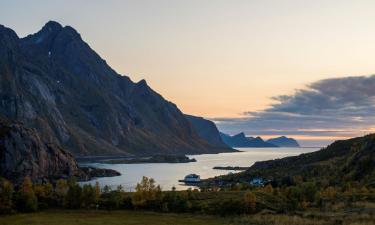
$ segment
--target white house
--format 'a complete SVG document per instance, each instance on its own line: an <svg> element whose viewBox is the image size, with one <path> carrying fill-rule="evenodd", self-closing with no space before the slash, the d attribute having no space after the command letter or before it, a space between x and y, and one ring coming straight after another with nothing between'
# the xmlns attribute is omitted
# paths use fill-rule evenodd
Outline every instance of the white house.
<svg viewBox="0 0 375 225"><path fill-rule="evenodd" d="M250 185L255 186L263 186L265 182L265 180L261 178L253 178L250 182L249 181Z"/></svg>
<svg viewBox="0 0 375 225"><path fill-rule="evenodd" d="M184 181L187 182L200 182L200 176L196 174L188 174L190 175L185 176Z"/></svg>

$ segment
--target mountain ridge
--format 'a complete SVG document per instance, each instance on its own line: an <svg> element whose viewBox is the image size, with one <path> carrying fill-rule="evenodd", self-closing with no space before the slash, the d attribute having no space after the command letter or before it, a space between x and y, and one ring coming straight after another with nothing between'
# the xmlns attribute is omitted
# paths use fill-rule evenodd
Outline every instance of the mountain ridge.
<svg viewBox="0 0 375 225"><path fill-rule="evenodd" d="M73 28L69 26L64 27L53 21L49 21L40 31L20 39L12 29L1 26L0 31L0 73L4 75L0 76L0 114L8 118L23 122L26 126L37 129L39 133L49 141L54 142L67 149L76 156L89 155L126 155L179 154L215 153L229 150L211 146L200 137L176 105L166 100L160 95L151 89L144 80L135 83L131 81L129 77L117 74L87 43L82 40L80 34Z"/></svg>

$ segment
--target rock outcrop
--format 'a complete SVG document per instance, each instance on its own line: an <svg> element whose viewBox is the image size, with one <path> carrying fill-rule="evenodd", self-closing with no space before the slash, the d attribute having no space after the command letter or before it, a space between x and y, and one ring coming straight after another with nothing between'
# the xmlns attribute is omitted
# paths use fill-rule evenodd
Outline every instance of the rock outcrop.
<svg viewBox="0 0 375 225"><path fill-rule="evenodd" d="M26 128L20 123L8 121L4 119L0 119L0 176L16 182L17 183L22 181L25 176L29 177L34 181L38 181L42 182L47 180L72 177L74 176L80 178L85 174L78 168L77 164L72 155L55 144L46 142L39 135L35 129Z"/></svg>
<svg viewBox="0 0 375 225"><path fill-rule="evenodd" d="M38 183L54 181L58 179L69 179L73 177L80 181L86 181L96 177L108 177L122 175L118 172L111 169L107 169L87 167L79 167L75 159L71 154L54 143L46 142L38 133L35 129L27 128L21 123L0 118L0 176L17 183L21 183L26 176L33 181Z"/></svg>

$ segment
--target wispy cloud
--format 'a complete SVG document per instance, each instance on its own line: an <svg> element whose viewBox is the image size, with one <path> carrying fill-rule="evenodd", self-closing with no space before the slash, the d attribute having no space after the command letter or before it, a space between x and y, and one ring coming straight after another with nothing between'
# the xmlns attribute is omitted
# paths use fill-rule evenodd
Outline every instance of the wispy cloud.
<svg viewBox="0 0 375 225"><path fill-rule="evenodd" d="M245 118L215 118L219 128L225 132L234 133L241 131L251 135L280 135L280 134L300 136L301 135L321 137L323 136L348 137L369 133L374 131L375 123L375 75L371 76L349 77L342 78L326 79L309 84L306 88L296 90L294 94L290 95L284 95L273 97L276 102L268 108L262 111L252 112L245 112Z"/></svg>

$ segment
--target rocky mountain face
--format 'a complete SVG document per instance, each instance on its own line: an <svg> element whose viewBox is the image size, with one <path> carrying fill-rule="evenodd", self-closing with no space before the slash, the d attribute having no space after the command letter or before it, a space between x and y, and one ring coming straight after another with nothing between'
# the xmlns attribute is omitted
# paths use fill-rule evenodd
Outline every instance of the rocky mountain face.
<svg viewBox="0 0 375 225"><path fill-rule="evenodd" d="M224 143L216 126L212 121L204 119L204 118L190 115L186 115L186 118L190 121L194 128L197 132L199 136L210 144L217 147L224 148L231 148L226 144Z"/></svg>
<svg viewBox="0 0 375 225"><path fill-rule="evenodd" d="M270 143L265 142L261 137L246 137L244 133L240 133L232 136L229 135L224 133L220 133L220 135L224 143L231 147L255 147L253 148L260 147L279 147L275 145Z"/></svg>
<svg viewBox="0 0 375 225"><path fill-rule="evenodd" d="M228 148L215 147L202 140L191 124L176 106L151 89L144 80L137 83L132 82L127 76L121 76L108 66L106 62L85 43L78 32L69 26L64 27L55 22L48 22L40 31L24 38L19 38L13 30L0 25L0 115L13 120L20 121L27 127L35 128L42 137L48 142L57 144L68 150L76 156L93 155L137 155L211 153L229 151Z"/></svg>
<svg viewBox="0 0 375 225"><path fill-rule="evenodd" d="M32 180L37 181L49 180L52 178L64 178L74 176L79 177L83 177L84 173L79 169L72 155L53 143L45 142L39 135L35 129L26 128L20 123L0 119L0 176L20 183L25 176L29 176Z"/></svg>
<svg viewBox="0 0 375 225"><path fill-rule="evenodd" d="M299 143L294 139L293 138L289 138L284 136L280 136L282 137L273 138L266 141L268 143L270 143L277 146L282 147L300 147Z"/></svg>

